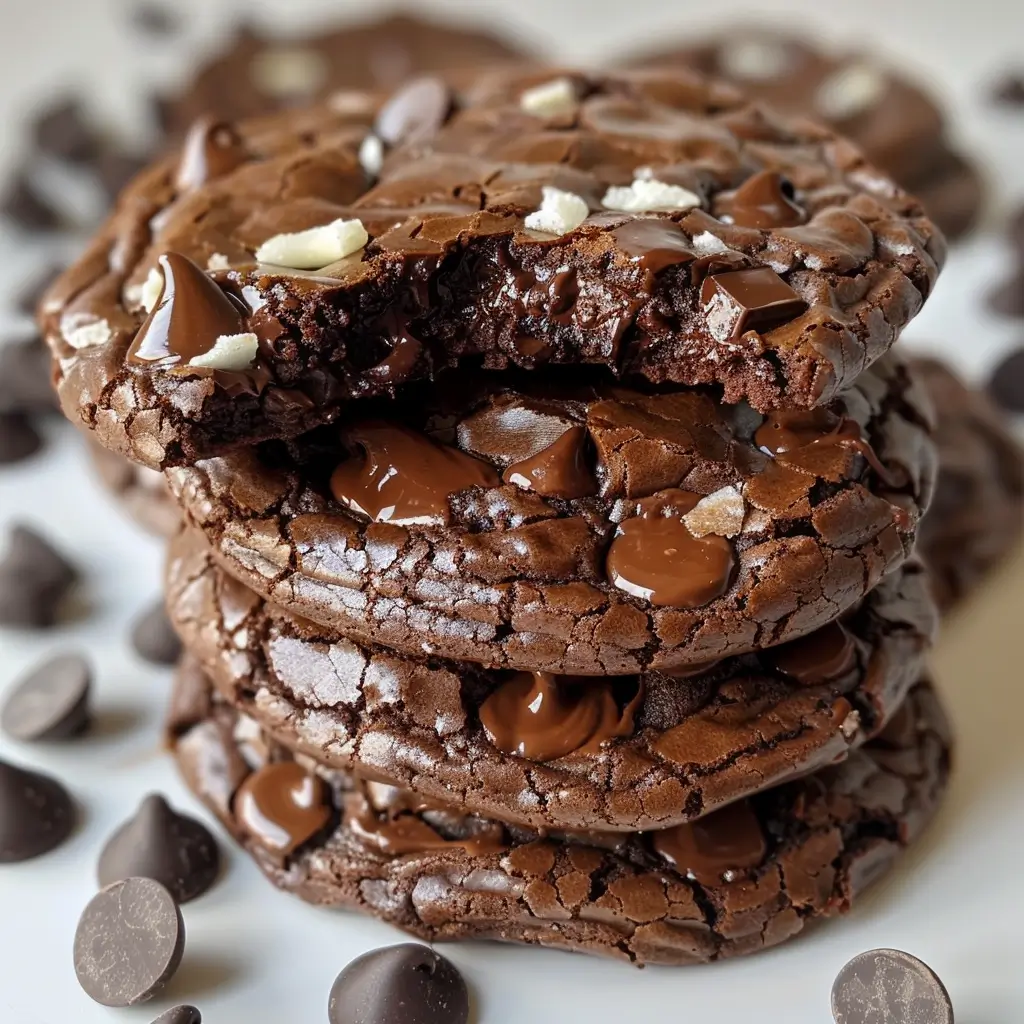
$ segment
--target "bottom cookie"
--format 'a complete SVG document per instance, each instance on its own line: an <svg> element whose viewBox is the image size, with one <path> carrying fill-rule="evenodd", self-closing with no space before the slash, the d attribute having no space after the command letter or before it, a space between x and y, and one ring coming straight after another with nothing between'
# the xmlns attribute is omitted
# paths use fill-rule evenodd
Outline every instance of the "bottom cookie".
<svg viewBox="0 0 1024 1024"><path fill-rule="evenodd" d="M122 510L133 520L149 533L161 537L172 537L180 529L182 518L181 513L168 488L163 474L138 465L90 440L88 447L94 470L107 491L111 493Z"/></svg>
<svg viewBox="0 0 1024 1024"><path fill-rule="evenodd" d="M646 964L684 965L752 953L797 935L809 921L845 912L862 891L890 868L900 852L918 836L935 811L948 779L951 742L945 716L929 683L920 682L880 737L851 755L845 762L731 805L696 822L649 834L541 833L470 815L392 787L321 768L266 738L252 721L220 701L194 662L185 661L178 672L169 724L172 745L187 784L214 812L275 885L314 903L340 906L371 914L426 940L491 939L581 951Z"/></svg>

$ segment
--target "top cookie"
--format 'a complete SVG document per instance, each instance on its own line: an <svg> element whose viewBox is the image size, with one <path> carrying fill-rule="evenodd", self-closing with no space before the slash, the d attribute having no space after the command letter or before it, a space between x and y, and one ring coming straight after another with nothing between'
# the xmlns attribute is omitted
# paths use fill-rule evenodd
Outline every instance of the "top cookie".
<svg viewBox="0 0 1024 1024"><path fill-rule="evenodd" d="M482 78L461 98L436 79L414 81L377 109L368 97L231 127L199 123L181 150L136 179L87 253L49 290L40 315L58 365L58 387L66 413L93 429L103 444L158 469L272 437L291 437L332 420L351 397L393 392L397 384L470 359L491 368L589 362L657 382L720 385L725 402L746 400L758 410L826 404L889 347L932 289L945 245L917 202L881 176L845 141L813 124L779 118L745 102L739 93L689 72L633 72L594 77L549 71L542 75Z"/></svg>
<svg viewBox="0 0 1024 1024"><path fill-rule="evenodd" d="M233 121L312 101L346 89L391 89L419 73L438 72L449 78L523 59L525 55L512 41L481 31L462 28L400 13L298 37L265 36L256 28L243 26L232 40L194 73L183 92L160 102L160 115L167 133L180 137L197 118L208 114Z"/></svg>

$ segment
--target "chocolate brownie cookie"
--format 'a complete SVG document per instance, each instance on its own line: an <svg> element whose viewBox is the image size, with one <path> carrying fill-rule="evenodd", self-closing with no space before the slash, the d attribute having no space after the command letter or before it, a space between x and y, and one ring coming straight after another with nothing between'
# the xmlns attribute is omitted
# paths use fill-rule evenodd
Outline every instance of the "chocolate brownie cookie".
<svg viewBox="0 0 1024 1024"><path fill-rule="evenodd" d="M227 700L292 749L304 752L326 766L352 770L435 799L454 799L468 810L532 827L637 831L679 824L734 800L837 761L879 730L920 676L937 619L922 568L914 563L888 577L852 612L804 638L776 648L728 660L686 676L568 677L545 673L486 670L472 663L408 656L334 635L269 605L215 567L201 538L184 534L171 545L167 592L169 614L187 649Z"/></svg>
<svg viewBox="0 0 1024 1024"><path fill-rule="evenodd" d="M127 515L150 533L162 537L171 537L181 528L182 514L170 493L165 477L158 472L131 462L119 454L110 451L90 439L88 450L97 476Z"/></svg>
<svg viewBox="0 0 1024 1024"><path fill-rule="evenodd" d="M237 127L200 122L182 149L135 180L90 249L44 298L41 320L60 369L57 386L67 415L95 431L101 443L155 469L180 464L269 437L292 437L335 419L353 397L381 394L457 362L483 361L488 368L589 362L657 382L720 385L725 402L747 400L760 410L826 405L889 347L929 294L943 258L944 243L915 201L879 175L849 144L820 127L770 116L747 104L738 92L683 71L589 77L551 71L540 77L484 77L460 99L437 79L419 79L391 97L379 111L350 97L343 111L329 105Z"/></svg>
<svg viewBox="0 0 1024 1024"><path fill-rule="evenodd" d="M939 471L933 506L921 523L919 551L928 564L935 597L944 610L951 607L977 585L983 577L1003 559L1024 534L1024 451L1010 430L1005 417L984 392L968 387L946 366L937 360L917 358L910 364L939 411L935 440L939 454Z"/></svg>
<svg viewBox="0 0 1024 1024"><path fill-rule="evenodd" d="M699 389L646 393L599 381L586 386L578 369L562 384L555 373L452 375L400 400L348 404L343 420L286 445L276 442L167 471L171 487L192 522L202 528L226 570L271 601L349 637L371 640L417 656L423 652L490 665L571 674L624 674L651 669L667 671L796 638L832 620L904 560L930 494L934 465L926 402L894 355L888 355L828 408L758 415L745 406L726 406Z"/></svg>
<svg viewBox="0 0 1024 1024"><path fill-rule="evenodd" d="M192 75L183 93L159 101L159 112L166 132L180 138L197 118L208 115L227 121L256 116L278 109L286 109L347 90L389 90L418 74L439 73L454 82L476 70L525 61L527 55L509 39L486 32L440 23L402 12L360 23L345 23L308 35L284 39L278 34L264 35L257 26L242 26L230 42Z"/></svg>
<svg viewBox="0 0 1024 1024"><path fill-rule="evenodd" d="M722 36L697 44L643 56L642 66L689 66L732 83L774 108L824 121L858 145L867 158L924 201L929 214L951 237L972 227L983 202L983 186L977 169L952 150L946 137L945 119L939 105L919 86L869 55L856 52L830 53L805 40L781 32L738 27Z"/></svg>
<svg viewBox="0 0 1024 1024"><path fill-rule="evenodd" d="M929 684L919 684L885 732L842 763L730 806L696 822L646 834L586 832L543 834L486 820L388 786L321 769L270 740L227 705L215 703L176 724L176 755L188 784L218 816L275 885L308 900L367 912L429 941L488 938L606 955L638 963L691 964L756 952L795 936L808 922L847 911L866 887L891 869L900 852L922 832L938 805L948 778L950 739L944 714Z"/></svg>

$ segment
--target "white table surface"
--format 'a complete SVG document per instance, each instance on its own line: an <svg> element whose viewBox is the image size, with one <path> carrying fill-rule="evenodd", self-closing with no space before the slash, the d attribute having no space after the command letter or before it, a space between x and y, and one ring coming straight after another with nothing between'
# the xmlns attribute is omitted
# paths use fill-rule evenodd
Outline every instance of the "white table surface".
<svg viewBox="0 0 1024 1024"><path fill-rule="evenodd" d="M82 825L65 847L37 861L0 868L0 1022L7 1024L146 1022L176 1001L195 1002L209 1024L316 1024L325 1020L329 986L345 962L366 949L403 939L396 930L368 919L312 908L270 888L247 859L224 842L228 870L210 894L184 908L188 939L184 965L162 998L146 1007L113 1012L94 1004L77 988L70 948L78 913L94 890L95 857L104 840L146 792L156 789L203 817L159 747L159 725L170 673L144 665L129 650L124 635L135 612L158 593L161 546L126 523L90 474L79 439L70 428L54 425L52 445L42 457L0 471L0 529L17 520L34 521L75 556L86 572L88 616L49 633L32 635L0 630L0 692L35 661L58 649L83 648L96 663L98 730L83 740L60 746L22 746L0 737L0 757L53 771L68 783L82 806ZM1024 1021L1023 920L1024 912L1024 744L1024 674L1019 646L1024 604L1024 557L1018 556L948 624L932 663L960 737L952 792L935 824L891 876L847 917L758 957L701 968L643 970L556 952L474 943L443 946L473 988L478 1024L663 1022L821 1024L829 1019L828 996L834 973L852 954L878 945L901 946L930 962L948 984L960 1024L1007 1024ZM835 21L822 24L823 4L791 0L772 9L805 18L837 39L872 39L899 60L929 75L952 107L957 133L980 148L996 192L989 223L1024 196L1024 115L995 112L983 102L988 84L1013 60L1024 70L1024 7L1014 3L864 0L826 11ZM173 5L190 18L186 41L146 47L123 29L124 5L108 0L0 0L0 169L15 159L19 117L37 97L81 81L99 110L128 124L139 117L137 85L173 79L180 56L228 20L228 6L181 0ZM722 0L713 5L651 0L468 2L424 4L489 24L502 18L527 35L542 32L552 51L582 62L658 35L670 22L681 35L745 6ZM906 345L939 351L975 379L982 379L998 356L1024 337L1024 325L993 319L979 299L999 274L1005 250L991 231L954 251L937 293L906 335ZM8 285L29 277L44 255L18 237L0 236L0 266ZM363 4L282 2L255 4L274 22ZM18 322L0 313L3 328Z"/></svg>

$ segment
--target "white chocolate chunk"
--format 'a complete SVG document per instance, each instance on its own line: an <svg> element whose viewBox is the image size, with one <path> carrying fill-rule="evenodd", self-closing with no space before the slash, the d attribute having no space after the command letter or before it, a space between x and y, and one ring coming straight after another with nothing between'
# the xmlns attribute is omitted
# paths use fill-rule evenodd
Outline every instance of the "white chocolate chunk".
<svg viewBox="0 0 1024 1024"><path fill-rule="evenodd" d="M859 730L861 725L860 718L860 712L856 710L852 710L846 717L840 725L840 731L847 740L852 740Z"/></svg>
<svg viewBox="0 0 1024 1024"><path fill-rule="evenodd" d="M313 50L301 47L281 47L257 53L250 64L250 74L254 85L261 91L275 98L290 98L310 96L318 91L324 84L329 74L329 66L325 57Z"/></svg>
<svg viewBox="0 0 1024 1024"><path fill-rule="evenodd" d="M748 38L733 41L723 46L718 55L718 65L721 72L732 78L751 81L762 81L776 77L785 72L790 63L790 52L783 42L771 39Z"/></svg>
<svg viewBox="0 0 1024 1024"><path fill-rule="evenodd" d="M89 318L83 322L72 317L71 322L62 322L62 335L65 342L71 347L77 350L104 345L111 341L112 333L108 320Z"/></svg>
<svg viewBox="0 0 1024 1024"><path fill-rule="evenodd" d="M210 350L189 360L188 366L234 371L249 369L258 351L258 339L254 333L247 332L233 335L220 335Z"/></svg>
<svg viewBox="0 0 1024 1024"><path fill-rule="evenodd" d="M358 155L359 162L368 176L376 178L382 169L384 158L384 149L382 141L376 135L368 134L361 144Z"/></svg>
<svg viewBox="0 0 1024 1024"><path fill-rule="evenodd" d="M226 255L217 252L210 255L207 261L206 269L211 272L218 271L224 271L230 269L230 264Z"/></svg>
<svg viewBox="0 0 1024 1024"><path fill-rule="evenodd" d="M815 104L818 111L831 120L843 120L856 116L881 100L886 88L886 79L878 69L862 62L852 64L840 69L823 81L815 94Z"/></svg>
<svg viewBox="0 0 1024 1024"><path fill-rule="evenodd" d="M160 269L155 267L150 269L140 293L140 303L147 313L151 313L158 301L163 290L164 282Z"/></svg>
<svg viewBox="0 0 1024 1024"><path fill-rule="evenodd" d="M633 213L688 210L701 205L701 199L697 194L680 186L668 184L652 178L636 178L630 186L615 186L608 189L602 201L606 209Z"/></svg>
<svg viewBox="0 0 1024 1024"><path fill-rule="evenodd" d="M574 110L577 102L577 96L574 84L569 78L560 77L524 91L520 97L520 108L526 112L541 117L552 117L570 113Z"/></svg>
<svg viewBox="0 0 1024 1024"><path fill-rule="evenodd" d="M684 521L691 534L698 538L711 534L726 537L733 537L741 533L746 510L745 502L739 490L734 485L727 485L701 499L695 507L684 516Z"/></svg>
<svg viewBox="0 0 1024 1024"><path fill-rule="evenodd" d="M368 235L361 221L357 219L348 220L338 219L328 224L295 233L284 233L271 237L256 250L256 259L260 262L295 269L309 270L322 268L362 249L368 243Z"/></svg>
<svg viewBox="0 0 1024 1024"><path fill-rule="evenodd" d="M589 209L585 199L575 194L550 186L542 186L542 202L540 208L526 217L525 222L526 229L557 235L562 235L579 227L589 214Z"/></svg>
<svg viewBox="0 0 1024 1024"><path fill-rule="evenodd" d="M700 255L709 255L718 254L730 251L729 247L720 239L707 230L691 237L691 247Z"/></svg>

